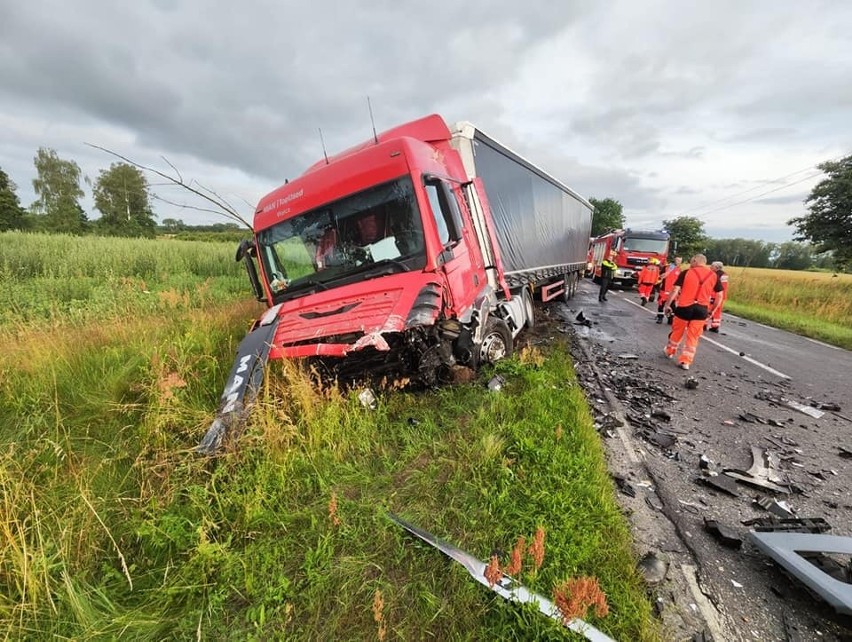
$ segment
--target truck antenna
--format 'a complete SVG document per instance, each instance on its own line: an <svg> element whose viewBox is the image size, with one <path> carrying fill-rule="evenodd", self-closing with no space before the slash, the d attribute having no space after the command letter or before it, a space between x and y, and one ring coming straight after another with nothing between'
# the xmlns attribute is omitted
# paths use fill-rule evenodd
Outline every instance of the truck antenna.
<svg viewBox="0 0 852 642"><path fill-rule="evenodd" d="M321 140L321 144L323 149L324 156L327 166L329 163L329 161L322 133L321 128L318 128L319 135Z"/></svg>
<svg viewBox="0 0 852 642"><path fill-rule="evenodd" d="M373 134L375 143L377 144L379 143L376 130L373 114L371 103L369 95L367 97L368 108L370 116L372 127Z"/></svg>

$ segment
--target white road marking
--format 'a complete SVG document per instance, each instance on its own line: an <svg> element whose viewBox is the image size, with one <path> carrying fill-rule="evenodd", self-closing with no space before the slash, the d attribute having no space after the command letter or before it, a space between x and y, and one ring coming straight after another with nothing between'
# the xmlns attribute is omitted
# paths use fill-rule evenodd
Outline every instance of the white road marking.
<svg viewBox="0 0 852 642"><path fill-rule="evenodd" d="M784 379L791 379L791 377L771 367L745 355L741 356L739 352L724 345L702 334L701 339L705 340L726 351L737 356L748 362L761 368L774 375ZM656 312L624 297L618 297L626 302L652 314L656 314Z"/></svg>
<svg viewBox="0 0 852 642"><path fill-rule="evenodd" d="M831 345L818 340L813 339L806 337L802 337L804 338L808 341L822 346L836 350L841 350L841 348L837 346Z"/></svg>

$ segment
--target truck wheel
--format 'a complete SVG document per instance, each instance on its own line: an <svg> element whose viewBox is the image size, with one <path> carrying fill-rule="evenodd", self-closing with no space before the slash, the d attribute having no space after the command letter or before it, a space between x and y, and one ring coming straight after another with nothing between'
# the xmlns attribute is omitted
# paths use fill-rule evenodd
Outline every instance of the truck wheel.
<svg viewBox="0 0 852 642"><path fill-rule="evenodd" d="M534 307L532 297L528 288L524 287L522 290L522 300L526 319L525 322L525 327L529 329L533 328L535 326Z"/></svg>
<svg viewBox="0 0 852 642"><path fill-rule="evenodd" d="M476 357L477 367L486 364L492 364L500 360L511 356L513 349L513 341L511 333L506 323L502 319L495 317L489 317L487 321L482 340L476 351Z"/></svg>
<svg viewBox="0 0 852 642"><path fill-rule="evenodd" d="M572 286L573 279L571 273L564 275L564 289L562 297L562 301L566 303L571 299L573 295Z"/></svg>

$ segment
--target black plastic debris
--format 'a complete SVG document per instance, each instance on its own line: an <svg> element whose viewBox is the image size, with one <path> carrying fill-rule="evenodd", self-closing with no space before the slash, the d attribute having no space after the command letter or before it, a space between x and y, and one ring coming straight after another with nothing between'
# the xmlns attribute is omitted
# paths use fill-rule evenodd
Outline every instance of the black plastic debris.
<svg viewBox="0 0 852 642"><path fill-rule="evenodd" d="M649 441L662 448L667 449L671 448L677 441L677 437L673 434L661 432L653 432L648 437Z"/></svg>
<svg viewBox="0 0 852 642"><path fill-rule="evenodd" d="M584 312L581 310L575 317L576 320L575 325L583 325L589 327L593 326L591 320L585 317Z"/></svg>
<svg viewBox="0 0 852 642"><path fill-rule="evenodd" d="M838 455L843 458L852 458L852 449L843 446L839 446L839 451Z"/></svg>
<svg viewBox="0 0 852 642"><path fill-rule="evenodd" d="M742 539L738 536L734 530L718 522L717 520L704 518L704 528L709 533L722 545L729 548L738 549L742 546Z"/></svg>
<svg viewBox="0 0 852 642"><path fill-rule="evenodd" d="M685 382L684 386L688 389L693 390L698 388L699 384L698 380L693 377L688 377Z"/></svg>
<svg viewBox="0 0 852 642"><path fill-rule="evenodd" d="M721 475L712 475L714 476L700 477L697 481L711 488L725 493L735 497L739 497L739 490L736 483L732 478Z"/></svg>
<svg viewBox="0 0 852 642"><path fill-rule="evenodd" d="M815 406L820 410L838 412L841 410L841 406L839 404L832 402L826 403L819 403Z"/></svg>
<svg viewBox="0 0 852 642"><path fill-rule="evenodd" d="M661 410L656 410L651 413L651 417L654 418L659 419L665 422L671 422L671 416L668 412Z"/></svg>
<svg viewBox="0 0 852 642"><path fill-rule="evenodd" d="M813 518L787 518L763 517L742 521L744 525L752 527L755 532L763 532L800 533L821 534L831 530L831 526L824 519L819 517Z"/></svg>
<svg viewBox="0 0 852 642"><path fill-rule="evenodd" d="M636 497L636 492L634 487L624 478L620 476L614 476L614 480L619 491L626 495L630 497Z"/></svg>
<svg viewBox="0 0 852 642"><path fill-rule="evenodd" d="M789 399L782 396L774 395L767 390L763 390L755 394L755 398L766 401L780 406L784 406L796 410L813 418L818 419L824 415L824 411L818 409Z"/></svg>
<svg viewBox="0 0 852 642"><path fill-rule="evenodd" d="M712 466L714 462L708 458L705 454L702 454L699 459L699 468L703 470L709 470L711 466Z"/></svg>

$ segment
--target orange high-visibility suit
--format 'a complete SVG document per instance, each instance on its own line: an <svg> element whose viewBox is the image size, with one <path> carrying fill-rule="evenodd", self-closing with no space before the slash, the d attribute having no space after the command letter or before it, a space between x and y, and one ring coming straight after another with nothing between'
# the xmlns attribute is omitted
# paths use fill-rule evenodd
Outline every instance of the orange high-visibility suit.
<svg viewBox="0 0 852 642"><path fill-rule="evenodd" d="M674 310L673 326L665 350L666 356L673 359L685 336L685 342L678 361L682 369L689 369L694 359L698 343L703 332L708 315L711 297L721 295L722 286L713 269L704 265L695 265L678 277L672 295L677 295L677 304Z"/></svg>
<svg viewBox="0 0 852 642"><path fill-rule="evenodd" d="M643 267L638 278L638 289L643 307L650 299L653 288L660 279L660 269L658 265L654 263L649 263Z"/></svg>
<svg viewBox="0 0 852 642"><path fill-rule="evenodd" d="M688 263L682 266L672 264L663 277L658 295L657 323L661 324L663 320L664 316L663 310L676 281L682 271L682 267L688 267Z"/></svg>
<svg viewBox="0 0 852 642"><path fill-rule="evenodd" d="M728 282L728 275L721 269L717 271L718 278L722 285L722 292L718 295L721 300L720 306L716 307L712 315L708 321L708 329L714 332L719 332L722 318L722 309L727 298ZM715 305L715 299L711 301L711 305Z"/></svg>

